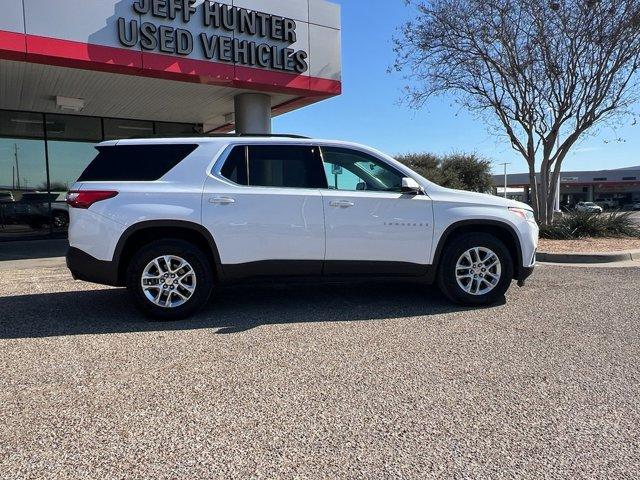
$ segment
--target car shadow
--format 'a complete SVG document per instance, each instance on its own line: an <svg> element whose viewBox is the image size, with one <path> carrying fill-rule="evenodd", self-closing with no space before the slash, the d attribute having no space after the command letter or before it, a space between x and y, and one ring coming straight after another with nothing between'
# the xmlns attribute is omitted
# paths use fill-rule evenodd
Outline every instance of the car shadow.
<svg viewBox="0 0 640 480"><path fill-rule="evenodd" d="M87 334L99 334L202 329L215 329L218 334L238 333L263 325L320 322L362 321L420 316L436 316L447 313L466 310L447 301L435 288L415 283L368 282L364 283L328 283L316 285L300 284L269 284L228 286L219 288L214 294L211 303L193 318L175 322L151 322L134 309L125 289L109 289L26 295L0 298L0 339L31 338Z"/></svg>

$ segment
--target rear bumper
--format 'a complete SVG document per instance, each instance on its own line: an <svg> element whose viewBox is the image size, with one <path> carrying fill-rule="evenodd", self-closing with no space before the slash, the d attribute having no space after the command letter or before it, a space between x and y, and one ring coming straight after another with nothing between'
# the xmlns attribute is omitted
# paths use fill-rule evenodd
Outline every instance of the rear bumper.
<svg viewBox="0 0 640 480"><path fill-rule="evenodd" d="M119 286L118 279L118 270L116 262L99 260L77 248L70 247L67 253L66 258L67 267L71 272L74 279L100 284L112 286Z"/></svg>

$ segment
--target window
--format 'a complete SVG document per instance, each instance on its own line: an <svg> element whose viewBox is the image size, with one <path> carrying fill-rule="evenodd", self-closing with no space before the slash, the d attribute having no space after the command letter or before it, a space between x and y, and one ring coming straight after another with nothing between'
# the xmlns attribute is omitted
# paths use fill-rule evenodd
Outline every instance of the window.
<svg viewBox="0 0 640 480"><path fill-rule="evenodd" d="M44 119L42 114L34 113L11 111L0 111L0 137L25 138L42 140L44 135Z"/></svg>
<svg viewBox="0 0 640 480"><path fill-rule="evenodd" d="M155 133L167 136L189 135L201 129L202 125L93 117L52 113L40 113L4 110L0 110L0 240L7 238L17 239L49 235L53 233L64 233L68 225L68 208L64 200L66 191L78 178L96 156L95 144L105 139L118 139L132 137L145 137ZM136 161L125 167L118 162L109 160L115 167L105 165L101 174L95 165L91 173L100 175L106 180L119 179L135 180L144 177L143 171L147 166L137 167L139 158L132 155L128 159ZM153 159L160 162L152 166L159 170L154 174L160 176L178 163L183 157L166 164L166 158ZM114 172L119 167L121 172Z"/></svg>
<svg viewBox="0 0 640 480"><path fill-rule="evenodd" d="M193 135L198 132L196 132L196 125L192 124L171 123L165 122L156 122L155 127L155 134L162 136L179 136L183 135L188 136Z"/></svg>
<svg viewBox="0 0 640 480"><path fill-rule="evenodd" d="M46 127L47 131L50 178L50 187L52 192L59 192L61 202L64 198L64 194L85 169L95 155L94 145L100 141L102 137L101 118L91 117L46 114Z"/></svg>
<svg viewBox="0 0 640 480"><path fill-rule="evenodd" d="M248 185L247 176L247 165L245 153L246 147L242 146L238 146L233 148L221 170L221 175L234 183L241 185Z"/></svg>
<svg viewBox="0 0 640 480"><path fill-rule="evenodd" d="M622 180L625 181L633 181L637 180L637 177L636 176L633 176L629 177L623 177Z"/></svg>
<svg viewBox="0 0 640 480"><path fill-rule="evenodd" d="M233 149L221 170L222 176L240 185L293 188L326 188L325 179L321 163L313 148L308 146L282 145L252 145L250 146L238 146Z"/></svg>
<svg viewBox="0 0 640 480"><path fill-rule="evenodd" d="M40 114L6 111L0 111L0 238L35 237L50 234L50 204L51 200L48 190L46 170L45 143L43 139L44 125L44 116Z"/></svg>
<svg viewBox="0 0 640 480"><path fill-rule="evenodd" d="M592 180L597 181L606 181L607 179L607 177L596 177Z"/></svg>
<svg viewBox="0 0 640 480"><path fill-rule="evenodd" d="M186 144L169 144L165 145L135 145L98 147L99 154L89 165L80 177L78 181L154 181L162 177L196 149L198 145Z"/></svg>
<svg viewBox="0 0 640 480"><path fill-rule="evenodd" d="M135 137L147 137L154 134L154 127L153 122L149 121L130 120L120 119L104 119L104 140L113 140L130 138Z"/></svg>
<svg viewBox="0 0 640 480"><path fill-rule="evenodd" d="M365 191L376 191L401 192L403 175L392 167L372 156L365 153L343 148L331 147L323 147L322 151L326 176L329 189L352 191L360 190Z"/></svg>
<svg viewBox="0 0 640 480"><path fill-rule="evenodd" d="M249 185L262 186L300 188L325 188L325 182L320 161L315 157L313 148L305 146L257 146L248 147L249 157Z"/></svg>

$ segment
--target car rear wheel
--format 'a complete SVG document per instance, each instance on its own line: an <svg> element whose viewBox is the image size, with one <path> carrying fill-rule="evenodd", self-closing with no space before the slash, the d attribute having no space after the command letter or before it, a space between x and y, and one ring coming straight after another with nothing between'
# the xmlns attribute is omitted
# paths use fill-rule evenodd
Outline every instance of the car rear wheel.
<svg viewBox="0 0 640 480"><path fill-rule="evenodd" d="M191 316L206 304L210 296L213 283L213 274L211 266L205 254L196 246L188 242L180 240L162 240L148 245L139 250L133 257L127 272L127 287L137 307L144 313L153 319L166 321L182 319Z"/></svg>
<svg viewBox="0 0 640 480"><path fill-rule="evenodd" d="M513 260L504 243L492 235L483 233L469 233L456 238L446 247L441 260L438 273L438 285L444 294L455 303L473 306L494 304L501 299L509 287L513 278L514 267Z"/></svg>
<svg viewBox="0 0 640 480"><path fill-rule="evenodd" d="M52 216L52 223L54 228L67 228L69 224L69 217L68 213L64 212L54 212Z"/></svg>

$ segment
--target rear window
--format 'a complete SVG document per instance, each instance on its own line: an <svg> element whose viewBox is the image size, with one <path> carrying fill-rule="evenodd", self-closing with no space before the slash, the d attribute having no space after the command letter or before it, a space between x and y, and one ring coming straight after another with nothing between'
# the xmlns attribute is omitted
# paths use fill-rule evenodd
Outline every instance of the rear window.
<svg viewBox="0 0 640 480"><path fill-rule="evenodd" d="M170 145L136 145L96 147L99 153L81 175L78 181L154 181L162 177L196 149L198 145L194 144L172 144Z"/></svg>

